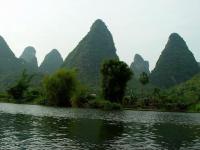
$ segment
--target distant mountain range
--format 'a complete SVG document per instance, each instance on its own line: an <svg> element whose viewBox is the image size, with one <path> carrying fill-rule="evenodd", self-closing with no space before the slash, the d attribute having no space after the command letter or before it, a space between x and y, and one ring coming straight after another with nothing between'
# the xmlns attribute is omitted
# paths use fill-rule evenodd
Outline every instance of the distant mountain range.
<svg viewBox="0 0 200 150"><path fill-rule="evenodd" d="M23 52L19 58L17 58L9 47L4 38L0 36L0 80L1 84L0 88L9 86L9 83L15 80L15 76L18 75L25 69L29 72L39 74L50 74L62 67L63 68L71 69L73 68L77 70L79 80L87 86L95 89L99 87L100 83L100 71L101 65L105 60L114 59L119 59L116 53L116 50L112 35L108 28L102 20L98 19L93 24L87 34L71 52L64 61L58 50L54 49L49 53L45 57L43 61L39 67L36 56L36 49L31 46L26 47ZM171 34L167 43L159 58L153 71L150 74L149 67L149 62L145 60L138 54L135 55L134 60L130 67L135 74L133 85L137 79L142 72L146 72L149 76L152 84L162 88L167 88L183 82L188 80L198 73L200 69L199 64L195 59L192 53L188 48L186 43L181 36L176 33ZM139 84L138 80L137 83Z"/></svg>

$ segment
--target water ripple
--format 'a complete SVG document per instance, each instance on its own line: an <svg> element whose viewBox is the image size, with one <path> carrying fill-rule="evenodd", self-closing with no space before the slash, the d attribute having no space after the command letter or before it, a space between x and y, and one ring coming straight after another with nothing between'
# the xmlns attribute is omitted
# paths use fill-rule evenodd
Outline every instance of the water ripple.
<svg viewBox="0 0 200 150"><path fill-rule="evenodd" d="M130 111L132 110L120 111L105 111L90 109L82 109L60 108L47 107L30 105L19 105L2 103L0 106L0 149L11 149L15 150L22 149L46 150L50 149L61 150L59 149L81 150L106 149L113 150L130 149L165 150L169 149L174 150L183 149L200 149L200 114L196 113L176 113L154 112Z"/></svg>

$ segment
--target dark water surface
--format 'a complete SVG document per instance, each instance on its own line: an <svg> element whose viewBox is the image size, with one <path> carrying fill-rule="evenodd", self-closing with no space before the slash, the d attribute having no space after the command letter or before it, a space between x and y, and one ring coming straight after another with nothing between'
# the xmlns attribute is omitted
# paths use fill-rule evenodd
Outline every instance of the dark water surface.
<svg viewBox="0 0 200 150"><path fill-rule="evenodd" d="M125 111L113 112L89 109L70 109L46 107L39 106L10 104L0 103L0 149L12 149L16 150L21 149L32 149L36 150L51 149L55 150L58 149L80 149L85 150L89 149L94 150L96 149L101 150L108 149L112 150L119 149L133 149L162 150L167 149L171 150L186 149L200 149L200 114L196 113L173 113L157 112Z"/></svg>

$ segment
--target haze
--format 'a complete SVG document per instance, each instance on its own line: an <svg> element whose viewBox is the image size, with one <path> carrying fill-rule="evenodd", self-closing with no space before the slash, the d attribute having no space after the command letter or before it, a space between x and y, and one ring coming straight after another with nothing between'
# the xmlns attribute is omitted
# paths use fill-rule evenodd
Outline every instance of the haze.
<svg viewBox="0 0 200 150"><path fill-rule="evenodd" d="M18 1L10 0L0 0L0 16L1 20L0 27L0 35L3 36L16 56L20 56L26 46L34 46L37 51L37 57L40 64L44 57L51 49L55 48L59 50L64 58L66 57L68 53L74 49L78 43L86 34L95 20L99 18L103 20L107 25L113 36L119 57L129 64L133 61L133 57L137 53L141 54L144 58L150 62L151 69L153 69L157 60L167 41L169 35L173 32L179 33L185 40L198 61L200 57L199 49L200 47L200 29L199 31L200 23L200 1L198 0L116 0L22 0Z"/></svg>

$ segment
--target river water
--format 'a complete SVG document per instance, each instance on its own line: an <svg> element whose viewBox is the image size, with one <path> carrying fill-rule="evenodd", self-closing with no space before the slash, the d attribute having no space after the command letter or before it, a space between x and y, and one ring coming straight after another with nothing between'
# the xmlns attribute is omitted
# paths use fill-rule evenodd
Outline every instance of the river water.
<svg viewBox="0 0 200 150"><path fill-rule="evenodd" d="M111 150L123 149L150 150L173 150L200 149L200 113L173 113L159 112L137 111L126 110L124 111L106 111L91 109L54 108L52 107L37 106L33 105L23 105L0 103L0 149L7 150L5 149L21 150L30 149L39 150L48 149L58 150L62 149L77 150L102 150L106 149Z"/></svg>

